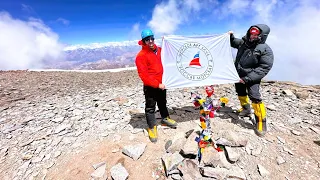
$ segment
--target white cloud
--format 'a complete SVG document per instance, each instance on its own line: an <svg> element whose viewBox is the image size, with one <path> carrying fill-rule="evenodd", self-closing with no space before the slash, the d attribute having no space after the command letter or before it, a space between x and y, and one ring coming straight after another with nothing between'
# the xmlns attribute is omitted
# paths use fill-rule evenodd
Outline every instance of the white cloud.
<svg viewBox="0 0 320 180"><path fill-rule="evenodd" d="M316 33L320 31L320 19L320 2L316 0L301 0L296 2L279 0L253 0L244 10L242 16L245 15L252 14L251 18L243 20L240 15L238 16L239 20L238 24L243 24L243 22L250 25L254 24L263 23L268 24L271 30L267 43L273 50L275 58L274 61L274 65L267 78L269 79L278 80L293 81L304 84L320 84L319 74L320 68L320 60L319 62L320 52L318 49L318 42L320 39ZM238 29L242 33L237 37L241 37L249 27L242 27Z"/></svg>
<svg viewBox="0 0 320 180"><path fill-rule="evenodd" d="M318 48L320 39L316 32L320 32L320 23L320 9L312 6L304 6L295 9L290 15L284 16L277 20L270 20L271 32L271 37L268 41L269 44L273 49L275 56L275 62L274 67L270 74L270 78L273 79L296 81L303 84L320 84L319 74L320 70L320 52Z"/></svg>
<svg viewBox="0 0 320 180"><path fill-rule="evenodd" d="M27 21L23 21L12 17L6 12L0 12L0 69L3 70L28 69L29 68L41 68L45 61L46 62L60 60L64 57L62 55L63 49L62 45L58 41L58 35L53 32L49 27L44 24L41 20L37 19L31 18Z"/></svg>
<svg viewBox="0 0 320 180"><path fill-rule="evenodd" d="M271 19L272 11L274 9L278 2L277 0L270 0L270 3L269 1L267 5L265 0L254 0L251 5L251 8L255 10L255 13L258 13L258 17L259 17L267 23L269 23L270 17Z"/></svg>
<svg viewBox="0 0 320 180"><path fill-rule="evenodd" d="M152 28L156 35L160 35L171 34L175 32L178 28L180 24L190 21L190 17L195 17L196 13L193 12L199 12L201 9L208 8L206 5L209 3L213 4L217 1L213 0L201 0L203 1L197 0L168 0L167 2L163 1L159 4L156 5L153 11L152 17L150 21L148 22L148 26Z"/></svg>
<svg viewBox="0 0 320 180"><path fill-rule="evenodd" d="M250 2L249 0L233 0L229 1L229 2L224 5L226 5L225 8L230 13L235 14L239 14L239 15L244 13L246 8L249 6Z"/></svg>
<svg viewBox="0 0 320 180"><path fill-rule="evenodd" d="M26 14L27 14L31 16L31 15L37 17L38 17L38 15L34 9L29 5L25 4L21 4L21 10Z"/></svg>
<svg viewBox="0 0 320 180"><path fill-rule="evenodd" d="M134 24L132 29L134 30L132 31L136 31L139 30L140 25L141 24L137 23L135 24Z"/></svg>
<svg viewBox="0 0 320 180"><path fill-rule="evenodd" d="M199 11L201 7L201 5L199 1L197 0L185 0L184 3L184 4L186 8L187 9L191 10L194 9L195 11Z"/></svg>
<svg viewBox="0 0 320 180"><path fill-rule="evenodd" d="M22 10L29 13L33 13L34 11L32 7L28 5L24 4L21 4L22 8Z"/></svg>
<svg viewBox="0 0 320 180"><path fill-rule="evenodd" d="M182 13L178 10L178 6L175 0L169 0L169 2L163 2L157 5L154 9L152 17L148 24L153 30L155 33L164 34L168 34L174 32L182 21L182 16L178 15Z"/></svg>
<svg viewBox="0 0 320 180"><path fill-rule="evenodd" d="M58 22L60 22L65 25L69 25L70 23L70 21L66 19L62 18L58 18L57 21Z"/></svg>
<svg viewBox="0 0 320 180"><path fill-rule="evenodd" d="M319 71L320 73L320 50L318 50L320 26L320 0L299 0L295 1L287 0L228 0L223 2L215 0L169 0L156 5L153 11L152 17L148 24L158 35L171 34L175 33L183 23L188 23L193 20L196 13L201 17L206 17L202 15L209 9L213 12L213 16L206 19L200 19L204 22L214 22L213 19L223 23L223 20L229 24L227 31L232 29L237 37L242 37L250 25L263 23L268 25L271 29L267 42L273 50L275 58L274 65L267 78L274 80L286 80L293 81L304 84L320 84Z"/></svg>
<svg viewBox="0 0 320 180"><path fill-rule="evenodd" d="M129 33L129 40L134 40L141 39L140 34L141 33L140 30L141 32L140 27L140 23L135 23L132 27L130 32Z"/></svg>
<svg viewBox="0 0 320 180"><path fill-rule="evenodd" d="M215 3L215 5L212 9L212 10L214 17L221 20L222 19L227 18L231 16L243 17L247 12L246 12L249 6L250 8L250 0L229 0L225 2Z"/></svg>

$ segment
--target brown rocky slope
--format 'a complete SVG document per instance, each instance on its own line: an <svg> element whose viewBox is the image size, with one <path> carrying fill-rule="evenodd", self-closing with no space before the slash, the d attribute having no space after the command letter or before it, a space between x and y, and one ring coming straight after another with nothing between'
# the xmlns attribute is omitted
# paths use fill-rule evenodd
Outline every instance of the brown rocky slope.
<svg viewBox="0 0 320 180"><path fill-rule="evenodd" d="M207 179L211 178L224 179L320 179L320 86L305 86L288 82L263 82L261 89L268 111L268 124L269 132L263 139L254 134L252 124L249 119L238 119L236 115L229 110L237 108L238 102L233 85L220 85L215 88L217 97L226 96L230 101L225 109L217 114L212 120L213 138L218 141L220 137L229 140L230 145L225 145L223 154L215 152L209 147L205 153L205 166L194 167L195 161L189 157L183 156L178 152L189 150L194 151L194 132L186 140L184 133L198 128L198 111L193 108L190 97L190 91L198 91L204 95L203 87L178 89L168 92L168 101L171 117L177 120L179 124L178 129L169 129L159 126L159 139L157 144L150 143L143 129L146 127L143 111L144 107L144 99L142 91L142 84L135 71L93 73L71 72L40 72L18 71L0 71L0 179L104 179L113 177L115 179ZM170 152L166 152L165 145L168 140L173 140L171 148ZM167 161L166 168L171 170L167 178L161 160ZM169 167L167 159L177 159L176 163Z"/></svg>

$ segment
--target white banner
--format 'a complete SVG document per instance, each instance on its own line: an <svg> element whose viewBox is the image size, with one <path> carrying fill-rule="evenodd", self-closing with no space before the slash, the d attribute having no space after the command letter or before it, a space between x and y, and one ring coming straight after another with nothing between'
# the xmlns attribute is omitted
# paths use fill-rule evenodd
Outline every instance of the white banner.
<svg viewBox="0 0 320 180"><path fill-rule="evenodd" d="M191 37L177 36L164 36L162 43L162 50L161 55L164 72L162 81L166 88L167 89L210 85L233 83L239 82L240 79L235 69L232 54L230 43L230 35L228 33L220 35L196 36Z"/></svg>

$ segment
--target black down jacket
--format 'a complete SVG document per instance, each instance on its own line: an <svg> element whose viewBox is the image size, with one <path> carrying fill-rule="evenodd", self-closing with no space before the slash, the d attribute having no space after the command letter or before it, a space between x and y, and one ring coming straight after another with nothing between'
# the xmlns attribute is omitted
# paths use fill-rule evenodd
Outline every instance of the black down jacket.
<svg viewBox="0 0 320 180"><path fill-rule="evenodd" d="M271 28L264 24L258 24L250 27L247 32L245 36L241 39L235 38L233 34L230 35L231 46L238 49L235 62L235 66L238 73L241 79L243 79L247 83L255 83L260 82L262 78L266 76L272 67L273 65L274 57L272 49L265 43ZM249 31L251 27L256 27L260 29L259 40L253 43L248 41L250 36Z"/></svg>

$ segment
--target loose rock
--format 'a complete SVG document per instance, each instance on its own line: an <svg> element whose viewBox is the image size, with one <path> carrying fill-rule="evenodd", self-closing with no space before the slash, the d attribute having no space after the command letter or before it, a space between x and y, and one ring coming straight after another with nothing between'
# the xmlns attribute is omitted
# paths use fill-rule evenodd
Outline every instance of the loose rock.
<svg viewBox="0 0 320 180"><path fill-rule="evenodd" d="M236 149L228 146L225 146L225 149L227 153L227 157L230 161L235 162L240 158L240 154L238 153Z"/></svg>
<svg viewBox="0 0 320 180"><path fill-rule="evenodd" d="M223 131L218 133L222 133L221 134L220 138L216 141L216 144L221 145L227 146L238 147L246 146L248 141L245 137L242 136L231 131Z"/></svg>
<svg viewBox="0 0 320 180"><path fill-rule="evenodd" d="M200 173L204 176L205 176L217 179L225 179L227 177L228 171L227 169L221 168L204 167L200 168Z"/></svg>
<svg viewBox="0 0 320 180"><path fill-rule="evenodd" d="M184 159L178 152L174 152L176 153L171 154L173 153L167 153L162 156L161 161L162 159L162 164L164 168L166 175L167 177L168 175L168 173L174 169L176 169L178 166Z"/></svg>
<svg viewBox="0 0 320 180"><path fill-rule="evenodd" d="M320 134L320 130L314 127L310 127L311 130L318 134Z"/></svg>
<svg viewBox="0 0 320 180"><path fill-rule="evenodd" d="M106 164L102 165L95 170L91 175L91 177L95 180L103 180L107 179L106 172Z"/></svg>
<svg viewBox="0 0 320 180"><path fill-rule="evenodd" d="M144 143L141 144L133 145L124 146L122 150L122 154L123 153L127 155L135 160L138 160L140 157L144 152L147 145Z"/></svg>
<svg viewBox="0 0 320 180"><path fill-rule="evenodd" d="M297 136L300 136L302 134L300 132L295 130L291 130L291 133Z"/></svg>
<svg viewBox="0 0 320 180"><path fill-rule="evenodd" d="M186 159L180 164L182 165L178 166L178 168L181 172L183 174L183 178L186 179L197 179L202 177L199 171L198 167L197 162L194 161L196 160Z"/></svg>
<svg viewBox="0 0 320 180"><path fill-rule="evenodd" d="M258 164L258 170L261 176L264 177L268 176L270 174L269 171L266 170L262 165Z"/></svg>
<svg viewBox="0 0 320 180"><path fill-rule="evenodd" d="M251 153L253 156L257 156L261 154L259 153L261 153L263 148L261 147L263 146L259 146L255 148L254 148Z"/></svg>
<svg viewBox="0 0 320 180"><path fill-rule="evenodd" d="M279 165L285 163L286 161L282 158L284 157L278 156L276 160L277 160L277 164Z"/></svg>
<svg viewBox="0 0 320 180"><path fill-rule="evenodd" d="M123 164L119 163L118 164L114 166L110 169L111 177L115 180L125 180L127 179L129 175L127 171L122 165Z"/></svg>
<svg viewBox="0 0 320 180"><path fill-rule="evenodd" d="M166 142L165 148L168 153L171 153L180 152L182 148L183 148L187 141L186 136L185 138L186 134L183 132L178 132L174 137Z"/></svg>

